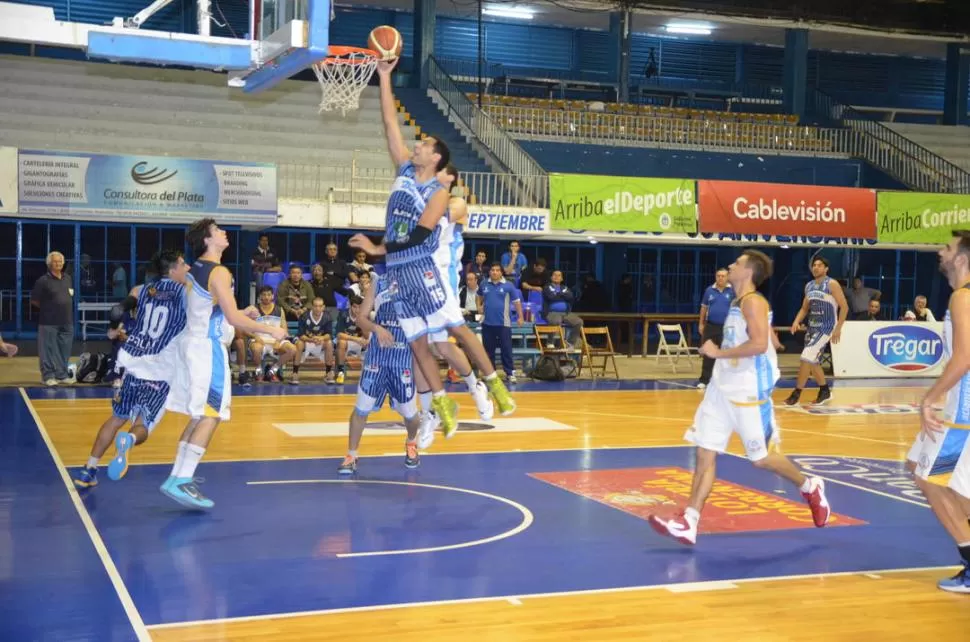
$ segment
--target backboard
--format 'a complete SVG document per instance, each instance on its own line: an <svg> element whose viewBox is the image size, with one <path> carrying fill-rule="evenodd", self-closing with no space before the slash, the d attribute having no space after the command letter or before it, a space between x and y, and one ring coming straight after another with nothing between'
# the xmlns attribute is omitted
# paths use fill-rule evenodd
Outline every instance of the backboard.
<svg viewBox="0 0 970 642"><path fill-rule="evenodd" d="M328 56L329 48L329 29L332 13L332 0L249 0L249 25L245 38L212 37L210 26L212 19L210 0L197 0L197 33L179 33L151 30L151 17L174 0L156 0L134 16L115 18L110 26L57 21L53 8L0 1L0 40L68 47L83 49L91 59L173 65L229 72L228 84L250 94L264 91Z"/></svg>

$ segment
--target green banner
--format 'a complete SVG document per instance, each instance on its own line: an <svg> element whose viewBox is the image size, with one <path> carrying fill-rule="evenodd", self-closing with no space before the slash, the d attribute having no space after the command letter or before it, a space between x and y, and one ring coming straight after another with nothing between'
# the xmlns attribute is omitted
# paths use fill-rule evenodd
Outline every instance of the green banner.
<svg viewBox="0 0 970 642"><path fill-rule="evenodd" d="M955 229L970 229L970 196L934 193L902 192L879 192L878 197L877 214L878 230L877 241L883 242L926 244L946 244L951 238L951 231Z"/></svg>
<svg viewBox="0 0 970 642"><path fill-rule="evenodd" d="M567 174L550 174L550 206L551 230L595 230L604 231L693 233L697 231L696 204L696 181L683 179L667 179Z"/></svg>

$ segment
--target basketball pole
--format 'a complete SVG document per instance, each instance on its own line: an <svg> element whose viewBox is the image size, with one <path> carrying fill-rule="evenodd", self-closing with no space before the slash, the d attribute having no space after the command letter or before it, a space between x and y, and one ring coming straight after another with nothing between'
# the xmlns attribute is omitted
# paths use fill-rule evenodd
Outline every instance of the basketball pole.
<svg viewBox="0 0 970 642"><path fill-rule="evenodd" d="M484 89L483 82L484 41L483 6L483 0L478 0L478 93L478 106L480 110L483 109L483 93Z"/></svg>

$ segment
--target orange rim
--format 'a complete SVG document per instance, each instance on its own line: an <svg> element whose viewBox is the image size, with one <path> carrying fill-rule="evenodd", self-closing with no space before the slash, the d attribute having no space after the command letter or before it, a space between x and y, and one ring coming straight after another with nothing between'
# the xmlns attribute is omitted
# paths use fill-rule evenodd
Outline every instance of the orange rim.
<svg viewBox="0 0 970 642"><path fill-rule="evenodd" d="M362 48L345 46L329 46L329 55L317 64L365 64L371 61L371 59L379 59L379 54L375 51L366 48ZM344 58L354 54L362 54L362 57Z"/></svg>

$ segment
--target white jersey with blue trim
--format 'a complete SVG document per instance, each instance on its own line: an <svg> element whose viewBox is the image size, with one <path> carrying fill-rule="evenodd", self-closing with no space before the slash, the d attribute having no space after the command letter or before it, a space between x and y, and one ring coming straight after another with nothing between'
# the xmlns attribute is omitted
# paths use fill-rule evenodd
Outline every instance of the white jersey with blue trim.
<svg viewBox="0 0 970 642"><path fill-rule="evenodd" d="M402 165L392 186L391 193L387 203L386 218L385 243L396 242L406 242L416 227L428 203L434 194L444 188L435 176L425 183L417 182L415 166L409 161ZM388 252L385 258L388 266L408 263L432 256L437 247L440 225L432 231L431 237L419 245L394 252Z"/></svg>
<svg viewBox="0 0 970 642"><path fill-rule="evenodd" d="M455 223L451 220L451 214L450 209L439 221L439 232L437 236L437 245L433 254L435 263L442 275L446 277L449 284L456 293L459 286L459 274L464 251L463 224Z"/></svg>
<svg viewBox="0 0 970 642"><path fill-rule="evenodd" d="M770 338L765 353L748 357L730 359L718 358L715 363L711 381L730 401L747 402L763 401L770 397L771 392L780 377L777 356L773 343ZM740 306L741 298L732 303L723 327L722 350L740 346L750 339L746 322ZM774 314L769 309L767 323L770 332Z"/></svg>
<svg viewBox="0 0 970 642"><path fill-rule="evenodd" d="M970 431L970 372L966 372L961 378L957 384L947 391L944 404L944 420L948 426ZM946 310L943 322L943 341L944 361L949 361L953 353L953 345L954 333L950 310ZM958 289L952 296L959 294ZM969 283L964 289L970 289ZM968 296L965 292L962 296Z"/></svg>
<svg viewBox="0 0 970 642"><path fill-rule="evenodd" d="M217 340L226 344L231 338L232 329L229 325L218 303L217 297L209 289L209 282L212 272L222 264L199 259L193 263L188 275L188 286L186 296L187 323L186 336L192 338L201 338Z"/></svg>
<svg viewBox="0 0 970 642"><path fill-rule="evenodd" d="M825 277L820 283L814 280L805 285L805 296L809 302L809 311L807 317L807 325L810 330L816 330L826 334L831 334L835 327L837 319L838 304L831 291L831 277Z"/></svg>
<svg viewBox="0 0 970 642"><path fill-rule="evenodd" d="M134 377L154 381L170 381L175 365L177 345L176 339L185 329L187 324L186 303L186 288L181 284L166 277L157 282L142 287L139 293L137 305L137 315L131 332L119 351L117 359L119 365Z"/></svg>

